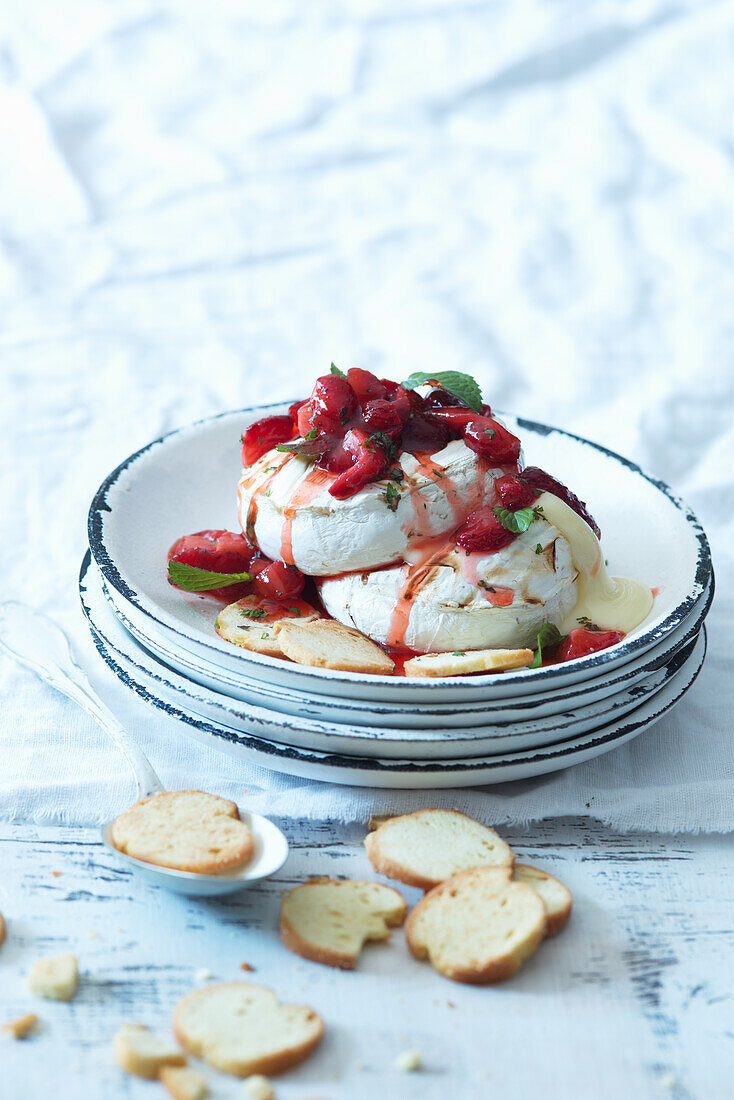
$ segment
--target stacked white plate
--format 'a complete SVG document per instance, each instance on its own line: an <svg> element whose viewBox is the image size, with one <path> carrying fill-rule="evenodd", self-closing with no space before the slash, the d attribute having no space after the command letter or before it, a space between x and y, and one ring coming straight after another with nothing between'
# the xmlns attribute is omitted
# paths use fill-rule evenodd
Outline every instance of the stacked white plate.
<svg viewBox="0 0 734 1100"><path fill-rule="evenodd" d="M180 535L207 528L237 529L235 490L239 474L239 437L250 421L285 410L280 404L225 413L168 434L129 457L102 483L88 514L90 548L80 576L82 604L100 654L121 680L148 702L181 720L181 729L216 744L244 760L305 777L357 785L403 787L476 785L540 775L599 755L643 732L674 706L694 682L705 658L705 621L715 586L707 540L693 513L667 488L609 450L556 429L507 416L510 428L522 436L527 462L551 470L588 501L603 530L603 548L613 574L633 576L656 591L650 617L618 646L577 661L533 671L414 681L309 668L241 650L219 639L212 626L219 606L207 597L184 594L167 584L166 550Z"/></svg>

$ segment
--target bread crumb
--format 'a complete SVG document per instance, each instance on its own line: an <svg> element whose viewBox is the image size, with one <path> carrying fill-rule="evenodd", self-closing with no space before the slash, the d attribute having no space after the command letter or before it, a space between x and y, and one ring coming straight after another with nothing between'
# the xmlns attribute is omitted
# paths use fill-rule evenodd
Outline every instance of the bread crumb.
<svg viewBox="0 0 734 1100"><path fill-rule="evenodd" d="M62 872L58 871L51 871L52 877L58 878L57 877L62 877Z"/></svg>
<svg viewBox="0 0 734 1100"><path fill-rule="evenodd" d="M24 1039L29 1033L38 1024L38 1018L36 1014L32 1013L28 1013L18 1018L2 1025L2 1033L9 1038L18 1039Z"/></svg>
<svg viewBox="0 0 734 1100"><path fill-rule="evenodd" d="M240 970L247 972L254 972L255 968L250 964L244 961L240 966Z"/></svg>
<svg viewBox="0 0 734 1100"><path fill-rule="evenodd" d="M416 1050L406 1050L396 1057L394 1064L394 1068L401 1072L414 1072L421 1068L422 1062L422 1057L420 1051Z"/></svg>
<svg viewBox="0 0 734 1100"><path fill-rule="evenodd" d="M63 954L55 957L37 960L33 965L27 977L27 984L31 992L46 999L65 1001L71 1000L76 993L78 982L78 966L76 957L70 954Z"/></svg>
<svg viewBox="0 0 734 1100"><path fill-rule="evenodd" d="M159 1074L159 1081L174 1100L200 1100L209 1095L209 1089L205 1078L198 1071L185 1067L163 1066Z"/></svg>
<svg viewBox="0 0 734 1100"><path fill-rule="evenodd" d="M202 983L207 981L212 978L212 973L210 969L202 967L202 968L197 969L194 976L197 983Z"/></svg>
<svg viewBox="0 0 734 1100"><path fill-rule="evenodd" d="M249 1077L244 1081L243 1088L246 1096L252 1100L273 1100L275 1094L271 1084L267 1077L257 1074Z"/></svg>

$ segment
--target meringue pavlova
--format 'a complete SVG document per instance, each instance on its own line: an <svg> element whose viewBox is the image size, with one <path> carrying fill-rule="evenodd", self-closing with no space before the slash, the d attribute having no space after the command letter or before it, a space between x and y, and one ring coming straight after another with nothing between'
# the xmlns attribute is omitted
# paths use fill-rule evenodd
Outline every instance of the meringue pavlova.
<svg viewBox="0 0 734 1100"><path fill-rule="evenodd" d="M236 490L242 534L213 529L180 538L169 551L169 580L186 591L210 593L229 604L216 619L219 635L244 649L312 665L373 674L444 675L506 669L574 659L615 644L646 618L652 606L651 590L634 581L609 577L601 550L599 530L584 503L550 473L524 464L520 441L483 400L475 380L457 372L414 374L400 384L356 368L344 373L332 365L331 373L318 378L309 399L294 403L286 414L265 417L250 425L242 438L243 472ZM416 661L424 654L445 654L446 660Z"/></svg>

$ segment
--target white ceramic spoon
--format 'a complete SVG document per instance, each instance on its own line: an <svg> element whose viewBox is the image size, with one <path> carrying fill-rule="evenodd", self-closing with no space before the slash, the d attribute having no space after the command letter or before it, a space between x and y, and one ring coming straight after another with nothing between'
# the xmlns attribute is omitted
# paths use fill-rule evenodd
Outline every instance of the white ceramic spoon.
<svg viewBox="0 0 734 1100"><path fill-rule="evenodd" d="M17 601L0 602L0 645L20 663L32 669L42 679L72 700L96 720L126 757L136 781L138 801L164 789L146 756L94 691L86 676L75 660L67 636L59 626L46 616ZM254 841L254 856L244 868L230 874L210 875L174 870L142 861L122 853L113 845L111 835L112 821L102 827L101 834L106 846L150 883L186 895L213 896L235 892L277 872L283 865L288 855L288 843L282 831L266 818L239 808L241 819L251 828Z"/></svg>

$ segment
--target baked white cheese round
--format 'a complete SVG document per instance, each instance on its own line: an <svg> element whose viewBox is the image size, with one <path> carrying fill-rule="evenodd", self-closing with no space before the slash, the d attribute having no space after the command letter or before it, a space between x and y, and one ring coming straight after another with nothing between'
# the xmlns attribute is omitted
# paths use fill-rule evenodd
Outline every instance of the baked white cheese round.
<svg viewBox="0 0 734 1100"><path fill-rule="evenodd" d="M376 568L402 560L411 543L454 531L492 492L493 481L505 471L491 467L457 439L429 458L418 458L404 451L395 465L403 471L403 479L370 483L346 500L338 500L327 491L335 476L320 470L306 458L272 450L244 470L238 488L239 514L242 528L252 536L263 553L274 560L282 559L310 576L328 576L350 571Z"/></svg>
<svg viewBox="0 0 734 1100"><path fill-rule="evenodd" d="M379 643L405 647L422 652L448 652L487 648L515 648L535 645L538 630L545 621L559 625L574 609L577 599L576 571L568 542L554 526L539 518L509 546L492 553L481 552L469 554L457 547L421 570L407 565L325 579L319 585L320 596L328 613L338 620L357 629Z"/></svg>

